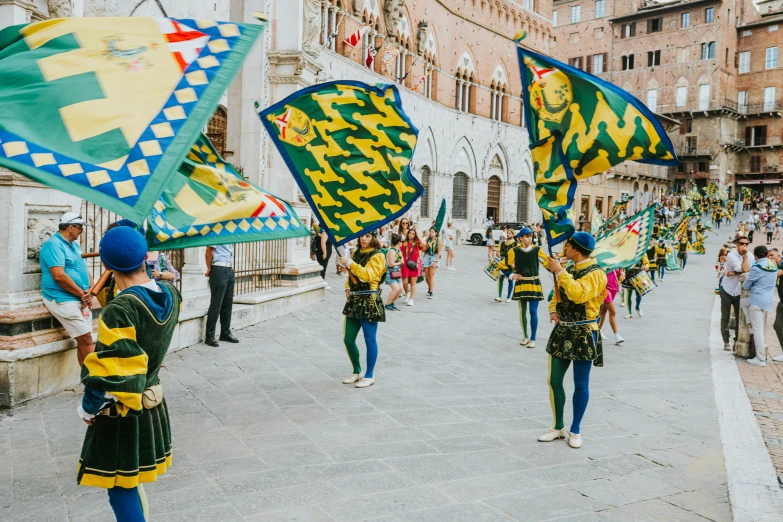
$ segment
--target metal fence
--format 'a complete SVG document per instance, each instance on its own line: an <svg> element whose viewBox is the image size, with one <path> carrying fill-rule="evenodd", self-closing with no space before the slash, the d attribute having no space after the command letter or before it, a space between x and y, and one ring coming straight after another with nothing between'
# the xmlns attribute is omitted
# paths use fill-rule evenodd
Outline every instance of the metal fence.
<svg viewBox="0 0 783 522"><path fill-rule="evenodd" d="M80 238L80 246L83 253L87 255L85 259L94 281L98 280L104 269L99 257L91 254L97 254L100 241L110 224L115 222L122 218L116 214L84 200L81 207L81 215L85 220L87 225ZM162 251L165 255L169 264L175 268L180 274L180 278L175 284L181 292L182 288L182 268L184 264L184 251L180 249Z"/></svg>
<svg viewBox="0 0 783 522"><path fill-rule="evenodd" d="M242 243L234 244L234 266L235 284L234 295L243 295L279 287L281 283L280 275L285 265L287 240L283 239Z"/></svg>

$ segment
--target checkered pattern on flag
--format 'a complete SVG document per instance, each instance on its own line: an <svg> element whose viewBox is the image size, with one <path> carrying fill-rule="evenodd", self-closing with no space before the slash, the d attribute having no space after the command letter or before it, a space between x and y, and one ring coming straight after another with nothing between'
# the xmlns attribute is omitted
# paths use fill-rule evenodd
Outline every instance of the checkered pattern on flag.
<svg viewBox="0 0 783 522"><path fill-rule="evenodd" d="M87 200L135 221L143 221L201 132L263 27L259 25L165 18L58 18L0 30L0 165L52 187Z"/></svg>
<svg viewBox="0 0 783 522"><path fill-rule="evenodd" d="M611 270L633 266L640 260L647 250L651 241L654 219L655 205L651 205L612 230L598 237L596 241L596 246L592 254L599 265L606 270Z"/></svg>

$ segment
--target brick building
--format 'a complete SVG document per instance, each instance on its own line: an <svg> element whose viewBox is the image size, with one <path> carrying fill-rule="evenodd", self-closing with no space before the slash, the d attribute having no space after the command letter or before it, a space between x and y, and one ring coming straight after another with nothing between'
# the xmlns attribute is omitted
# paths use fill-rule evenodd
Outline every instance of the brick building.
<svg viewBox="0 0 783 522"><path fill-rule="evenodd" d="M632 93L656 113L678 120L682 124L669 134L682 163L668 173L669 186L674 189L687 189L693 184L702 186L713 180L734 190L741 184L764 186L766 191L779 185L782 141L780 91L783 87L783 74L778 64L778 48L782 37L777 24L783 20L783 2L776 0L766 2L705 0L659 2L640 0L555 0L553 8L553 42L551 54L561 60L598 75ZM650 185L665 175L653 166L628 165L629 178L618 182L616 190L633 194L640 185L644 202L644 184ZM595 188L585 184L579 197L590 202L595 198Z"/></svg>

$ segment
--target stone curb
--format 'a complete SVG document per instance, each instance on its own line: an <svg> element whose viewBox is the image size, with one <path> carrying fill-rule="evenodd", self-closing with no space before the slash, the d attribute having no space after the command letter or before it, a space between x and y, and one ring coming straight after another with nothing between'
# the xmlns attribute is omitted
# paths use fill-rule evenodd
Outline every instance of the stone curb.
<svg viewBox="0 0 783 522"><path fill-rule="evenodd" d="M728 479L729 498L734 522L778 522L783 519L783 490L779 487L776 473L739 373L734 355L723 350L723 343L720 331L720 298L716 296L712 313L709 340L713 385L716 402L722 447Z"/></svg>

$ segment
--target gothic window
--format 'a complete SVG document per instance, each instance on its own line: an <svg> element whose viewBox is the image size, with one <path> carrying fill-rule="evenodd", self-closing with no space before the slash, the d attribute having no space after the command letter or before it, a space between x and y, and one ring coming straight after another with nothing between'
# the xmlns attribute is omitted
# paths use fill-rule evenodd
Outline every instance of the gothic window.
<svg viewBox="0 0 783 522"><path fill-rule="evenodd" d="M421 183L423 188L423 192L421 198L421 208L420 213L421 217L430 217L430 209L431 187L432 174L428 166L426 166L421 168Z"/></svg>
<svg viewBox="0 0 783 522"><path fill-rule="evenodd" d="M469 179L466 173L458 173L454 175L453 182L453 191L452 202L453 210L452 215L454 219L468 219L468 191Z"/></svg>
<svg viewBox="0 0 783 522"><path fill-rule="evenodd" d="M227 130L227 115L225 109L219 106L208 123L206 135L213 144L220 155L225 158Z"/></svg>
<svg viewBox="0 0 783 522"><path fill-rule="evenodd" d="M518 222L527 222L529 218L528 212L529 210L529 195L530 187L528 183L523 181L518 184L517 201L517 207L516 218Z"/></svg>

